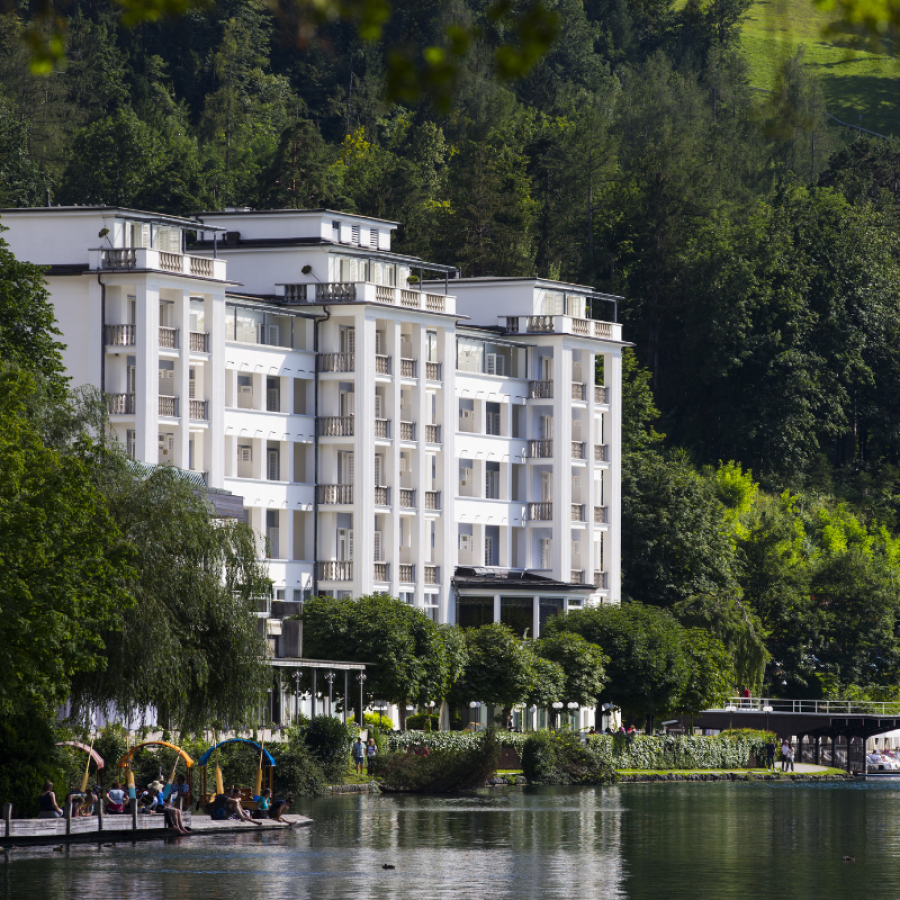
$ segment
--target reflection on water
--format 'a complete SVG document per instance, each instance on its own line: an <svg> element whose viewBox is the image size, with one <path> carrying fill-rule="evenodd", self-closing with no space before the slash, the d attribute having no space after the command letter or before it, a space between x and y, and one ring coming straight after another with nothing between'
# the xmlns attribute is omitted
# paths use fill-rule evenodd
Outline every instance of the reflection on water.
<svg viewBox="0 0 900 900"><path fill-rule="evenodd" d="M74 845L61 853L48 849L19 850L0 863L0 897L16 900L168 900L189 896L191 900L299 898L313 900L412 900L493 898L515 900L557 900L695 898L809 897L818 900L878 900L900 896L900 782L863 785L682 784L630 785L592 789L510 789L453 799L355 795L309 802L299 810L317 820L311 828L273 834L247 834L222 838L188 838L104 848ZM855 856L856 863L843 863L844 855Z"/></svg>

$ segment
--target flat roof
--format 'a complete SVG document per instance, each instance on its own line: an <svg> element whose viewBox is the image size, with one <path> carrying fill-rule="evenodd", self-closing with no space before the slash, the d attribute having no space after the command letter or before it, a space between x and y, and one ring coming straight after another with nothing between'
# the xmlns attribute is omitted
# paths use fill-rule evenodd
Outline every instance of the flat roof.
<svg viewBox="0 0 900 900"><path fill-rule="evenodd" d="M536 276L529 277L480 276L478 277L460 277L452 280L456 282L461 282L467 284L476 284L499 285L506 283L511 284L527 284L556 287L563 289L572 288L586 292L595 297L605 298L611 301L624 299L623 297L599 292L591 286L552 280Z"/></svg>
<svg viewBox="0 0 900 900"><path fill-rule="evenodd" d="M65 214L110 214L143 221L169 223L196 230L197 221L187 217L154 212L150 212L123 207L102 205L76 205L74 206L48 206L32 207L0 208L0 216L28 214L52 215ZM225 232L224 227L211 225L208 229L220 232Z"/></svg>
<svg viewBox="0 0 900 900"><path fill-rule="evenodd" d="M271 215L291 215L310 216L326 214L356 219L363 221L373 221L398 227L402 224L392 220L388 220L377 217L325 208L291 209L271 209L261 210L248 207L244 208L237 207L216 211L198 211L191 215L196 218L203 216L229 216L252 215L264 216Z"/></svg>
<svg viewBox="0 0 900 900"><path fill-rule="evenodd" d="M485 567L457 567L451 582L459 589L476 589L527 590L531 593L543 591L573 593L592 593L597 590L594 585L576 584L562 582L530 572L503 570L495 570Z"/></svg>

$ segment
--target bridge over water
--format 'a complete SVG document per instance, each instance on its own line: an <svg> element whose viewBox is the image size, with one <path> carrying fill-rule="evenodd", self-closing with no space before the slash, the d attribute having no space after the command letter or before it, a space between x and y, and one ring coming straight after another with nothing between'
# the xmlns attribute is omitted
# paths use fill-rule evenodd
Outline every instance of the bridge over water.
<svg viewBox="0 0 900 900"><path fill-rule="evenodd" d="M731 698L722 709L710 709L692 717L683 716L678 719L689 733L691 726L719 731L744 728L772 730L781 739L790 739L801 751L797 756L797 761L831 765L843 768L850 772L865 772L865 742L870 737L900 728L900 702L878 702L799 700L787 700L771 698L737 698Z"/></svg>

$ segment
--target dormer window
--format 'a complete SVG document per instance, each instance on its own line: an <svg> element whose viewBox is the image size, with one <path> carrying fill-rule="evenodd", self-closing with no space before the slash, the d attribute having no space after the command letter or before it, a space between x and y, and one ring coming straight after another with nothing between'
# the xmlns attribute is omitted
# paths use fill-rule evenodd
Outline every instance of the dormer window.
<svg viewBox="0 0 900 900"><path fill-rule="evenodd" d="M379 234L378 230L373 228L374 229L370 229L369 236L369 244L371 249L377 250L379 245Z"/></svg>
<svg viewBox="0 0 900 900"><path fill-rule="evenodd" d="M351 227L351 243L355 245L360 245L360 228L357 224Z"/></svg>

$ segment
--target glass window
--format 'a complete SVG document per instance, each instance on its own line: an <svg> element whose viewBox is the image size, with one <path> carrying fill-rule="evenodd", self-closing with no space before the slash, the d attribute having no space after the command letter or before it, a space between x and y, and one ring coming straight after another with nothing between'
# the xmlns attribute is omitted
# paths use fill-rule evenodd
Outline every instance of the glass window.
<svg viewBox="0 0 900 900"><path fill-rule="evenodd" d="M198 298L191 298L190 303L190 326L192 331L197 332L205 332L205 305L203 300Z"/></svg>
<svg viewBox="0 0 900 900"><path fill-rule="evenodd" d="M459 371L464 371L481 373L483 370L484 348L484 342L462 337L458 339L458 362L457 367Z"/></svg>
<svg viewBox="0 0 900 900"><path fill-rule="evenodd" d="M457 621L460 627L464 628L473 627L479 627L493 623L493 597L459 597L457 608Z"/></svg>
<svg viewBox="0 0 900 900"><path fill-rule="evenodd" d="M501 623L510 627L518 637L523 638L527 635L533 636L533 598L507 597L501 597Z"/></svg>
<svg viewBox="0 0 900 900"><path fill-rule="evenodd" d="M563 293L554 291L543 291L540 297L539 307L541 315L562 315L565 311L565 297Z"/></svg>
<svg viewBox="0 0 900 900"><path fill-rule="evenodd" d="M539 615L540 629L542 634L547 621L563 612L563 599L541 597L539 601Z"/></svg>
<svg viewBox="0 0 900 900"><path fill-rule="evenodd" d="M566 299L567 303L567 314L572 317L582 318L586 318L586 298L582 295L568 295Z"/></svg>

